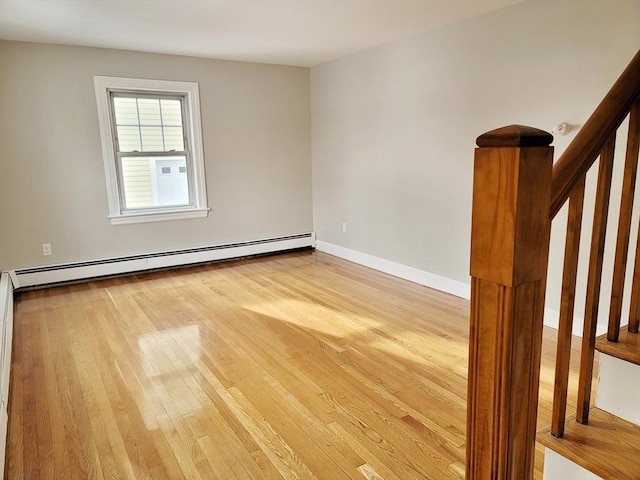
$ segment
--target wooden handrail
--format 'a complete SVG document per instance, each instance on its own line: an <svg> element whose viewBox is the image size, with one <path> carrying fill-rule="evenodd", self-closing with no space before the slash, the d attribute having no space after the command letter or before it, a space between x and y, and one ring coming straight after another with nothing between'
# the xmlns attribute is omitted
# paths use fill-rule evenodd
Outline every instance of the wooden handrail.
<svg viewBox="0 0 640 480"><path fill-rule="evenodd" d="M573 188L588 171L602 150L606 142L622 123L636 99L640 97L640 49L628 66L555 164L552 175L550 216L552 220L569 197Z"/></svg>

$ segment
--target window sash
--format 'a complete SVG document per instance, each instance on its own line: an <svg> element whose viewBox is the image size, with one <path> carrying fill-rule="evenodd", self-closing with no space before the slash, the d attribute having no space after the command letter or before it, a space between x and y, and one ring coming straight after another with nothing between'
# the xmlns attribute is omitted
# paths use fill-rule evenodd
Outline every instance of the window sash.
<svg viewBox="0 0 640 480"><path fill-rule="evenodd" d="M148 92L113 90L109 90L109 103L111 111L111 120L117 173L118 177L118 187L121 213L128 213L160 211L169 208L195 208L193 170L188 140L189 135L185 101L185 95L157 94ZM180 102L181 122L183 150L145 150L141 132L140 150L122 150L119 136L118 127L123 126L117 122L115 98L149 99L158 101L165 100L176 100ZM142 207L128 207L128 202L124 175L123 158L145 158L180 157L185 156L188 199L187 203L163 205L154 205ZM161 119L160 125L146 125L140 120L138 111L138 123L130 125L137 128L141 131L146 126L160 128L164 138L164 126ZM153 189L158 190L158 180L156 179L156 185L152 185ZM135 107L139 109L137 102Z"/></svg>
<svg viewBox="0 0 640 480"><path fill-rule="evenodd" d="M184 151L191 151L189 141L190 137L188 115L188 104L185 94L157 93L115 89L108 89L111 128L114 147L114 152L135 152L139 151L151 154L152 150L143 150L145 149L141 138L141 150L121 150L118 127L123 125L118 125L116 116L115 105L115 98L129 98L140 99L163 100L176 100L180 102L182 137ZM131 125L139 128L152 127L157 128L159 125L147 125L140 122ZM163 151L172 151L170 150L160 150ZM164 130L163 126L160 127Z"/></svg>
<svg viewBox="0 0 640 480"><path fill-rule="evenodd" d="M194 188L194 180L193 165L190 152L182 151L184 152L157 152L153 153L147 152L116 152L116 168L118 176L118 185L120 204L120 209L122 213L138 213L160 211L168 209L192 209L196 207ZM147 158L151 159L160 158L173 158L177 157L185 157L188 203L155 205L142 207L127 207L127 197L125 189L125 183L123 163L123 159L130 158ZM156 180L156 188L158 188L157 179Z"/></svg>

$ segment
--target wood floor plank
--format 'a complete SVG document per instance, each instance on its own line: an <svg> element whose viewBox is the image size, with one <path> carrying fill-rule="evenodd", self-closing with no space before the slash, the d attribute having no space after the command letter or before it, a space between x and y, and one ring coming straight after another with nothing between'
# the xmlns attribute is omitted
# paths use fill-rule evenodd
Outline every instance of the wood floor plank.
<svg viewBox="0 0 640 480"><path fill-rule="evenodd" d="M378 456L370 450L337 422L335 422L328 425L342 441L346 445L353 449L357 454L367 461L367 463L362 465L369 465L380 475L386 480L401 480L401 478ZM359 468L358 466L358 471L362 473L361 465Z"/></svg>
<svg viewBox="0 0 640 480"><path fill-rule="evenodd" d="M123 277L20 293L16 300L6 478L51 479L63 478L120 479L320 479L446 480L464 478L468 313L468 301L374 271L319 252L295 253ZM540 396L540 422L550 419L554 345L553 332L545 331ZM540 478L542 463L538 457L535 478ZM570 389L576 390L574 361ZM568 397L575 405L575 392Z"/></svg>

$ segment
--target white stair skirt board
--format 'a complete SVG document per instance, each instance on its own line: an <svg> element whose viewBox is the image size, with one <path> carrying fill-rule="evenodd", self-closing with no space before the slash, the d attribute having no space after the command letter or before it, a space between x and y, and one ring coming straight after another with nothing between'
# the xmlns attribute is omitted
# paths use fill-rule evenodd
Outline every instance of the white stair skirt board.
<svg viewBox="0 0 640 480"><path fill-rule="evenodd" d="M470 298L470 284L454 280L404 265L371 255L346 248L341 246L318 240L316 243L316 249L323 252L363 265L388 274L447 293L466 299Z"/></svg>
<svg viewBox="0 0 640 480"><path fill-rule="evenodd" d="M543 478L543 480L604 480L596 475L555 452L549 448L545 448Z"/></svg>
<svg viewBox="0 0 640 480"><path fill-rule="evenodd" d="M600 353L598 386L596 396L596 407L637 425L640 425L640 366L614 357L606 354Z"/></svg>
<svg viewBox="0 0 640 480"><path fill-rule="evenodd" d="M9 272L16 288L45 285L105 276L163 268L210 262L304 248L313 248L315 244L315 233L310 233L293 235L227 244L122 257L21 269Z"/></svg>

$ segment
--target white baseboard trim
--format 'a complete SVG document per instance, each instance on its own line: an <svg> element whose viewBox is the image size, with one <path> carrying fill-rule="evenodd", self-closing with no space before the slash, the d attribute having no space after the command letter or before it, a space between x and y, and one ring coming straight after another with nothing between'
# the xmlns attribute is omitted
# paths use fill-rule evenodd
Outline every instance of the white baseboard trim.
<svg viewBox="0 0 640 480"><path fill-rule="evenodd" d="M544 325L555 329L559 329L559 313L556 309L545 308L544 317ZM572 335L582 337L584 320L582 317L574 316L572 328ZM599 336L607 332L607 324L598 323L596 330L596 336Z"/></svg>
<svg viewBox="0 0 640 480"><path fill-rule="evenodd" d="M318 240L316 243L316 249L323 252L348 260L400 278L466 299L470 299L470 286L469 284L454 280L404 265L371 255L346 248L341 246Z"/></svg>
<svg viewBox="0 0 640 480"><path fill-rule="evenodd" d="M470 285L463 282L457 281L381 258L324 241L318 240L316 244L316 249L323 252L354 262L397 277L466 299L470 299ZM544 325L557 329L559 325L559 311L545 307ZM573 335L582 336L583 317L575 317L572 329ZM606 333L607 325L598 324L597 335Z"/></svg>
<svg viewBox="0 0 640 480"><path fill-rule="evenodd" d="M13 285L9 275L5 272L0 274L0 466L2 469L0 472L0 480L2 480L4 471L5 459L5 450L7 437L9 389L11 360L13 329L13 306L14 302L13 289Z"/></svg>
<svg viewBox="0 0 640 480"><path fill-rule="evenodd" d="M195 248L97 260L45 266L13 270L9 272L15 288L21 288L45 285L148 270L225 260L250 256L304 248L313 248L315 244L315 234L311 232L301 234L227 244Z"/></svg>

